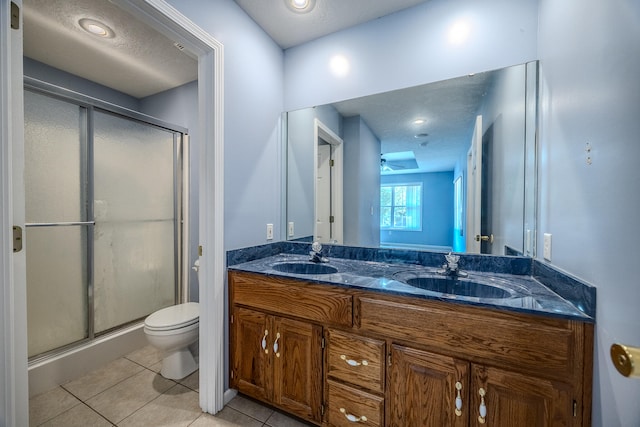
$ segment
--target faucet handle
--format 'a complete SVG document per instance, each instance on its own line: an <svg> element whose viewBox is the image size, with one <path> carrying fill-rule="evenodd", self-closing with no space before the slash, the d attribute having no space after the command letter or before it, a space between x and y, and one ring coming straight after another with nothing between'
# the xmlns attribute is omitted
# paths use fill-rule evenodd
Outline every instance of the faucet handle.
<svg viewBox="0 0 640 427"><path fill-rule="evenodd" d="M320 242L316 241L312 243L312 250L317 253L321 252L322 248L322 244Z"/></svg>
<svg viewBox="0 0 640 427"><path fill-rule="evenodd" d="M460 258L461 257L457 255L453 255L450 251L446 256L445 254L446 261L450 264L457 264Z"/></svg>

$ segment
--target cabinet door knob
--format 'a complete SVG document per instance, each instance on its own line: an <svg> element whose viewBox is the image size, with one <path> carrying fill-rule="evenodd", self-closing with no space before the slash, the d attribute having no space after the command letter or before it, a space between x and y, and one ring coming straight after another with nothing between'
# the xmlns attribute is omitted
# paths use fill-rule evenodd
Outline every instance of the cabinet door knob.
<svg viewBox="0 0 640 427"><path fill-rule="evenodd" d="M352 414L347 413L346 409L344 408L340 408L339 410L345 417L348 421L356 423L363 422L367 422L367 417L363 415L363 416L358 417Z"/></svg>
<svg viewBox="0 0 640 427"><path fill-rule="evenodd" d="M455 401L455 415L459 417L460 416L462 415L462 403L463 405L461 394L462 386L461 382L455 382L455 387L457 391Z"/></svg>
<svg viewBox="0 0 640 427"><path fill-rule="evenodd" d="M359 362L353 359L347 358L347 356L345 355L341 355L340 358L342 360L349 365L354 367L362 365L364 366L368 366L368 361L363 359L361 362Z"/></svg>
<svg viewBox="0 0 640 427"><path fill-rule="evenodd" d="M261 347L264 351L266 355L267 353L268 355L267 342L266 338L268 334L268 330L264 330L264 335L261 341Z"/></svg>
<svg viewBox="0 0 640 427"><path fill-rule="evenodd" d="M486 391L482 388L480 388L478 392L481 398L481 402L479 408L479 412L478 421L481 425L486 423L487 409L485 402L484 395L485 397Z"/></svg>
<svg viewBox="0 0 640 427"><path fill-rule="evenodd" d="M280 357L278 340L279 340L281 336L280 333L277 333L276 335L276 339L274 342L273 346L273 350L276 356L276 357Z"/></svg>

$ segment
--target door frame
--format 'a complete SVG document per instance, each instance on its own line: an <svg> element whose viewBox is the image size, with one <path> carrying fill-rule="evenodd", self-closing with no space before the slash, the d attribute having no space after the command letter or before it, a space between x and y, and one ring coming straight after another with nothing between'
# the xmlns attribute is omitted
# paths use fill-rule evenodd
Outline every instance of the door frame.
<svg viewBox="0 0 640 427"><path fill-rule="evenodd" d="M222 44L163 0L112 0L116 4L165 34L169 34L198 57L199 150L201 154L199 179L200 271L199 289L200 305L200 358L210 362L200 366L200 406L205 412L216 413L224 406L224 329L224 285L225 281L224 230L224 168L224 84L224 48ZM26 290L24 250L15 254L8 251L13 241L11 227L16 224L24 228L24 184L13 179L13 175L24 167L24 158L21 164L13 164L14 149L20 150L23 145L22 86L22 12L18 30L11 30L9 23L11 0L0 0L0 41L0 201L2 205L0 212L0 241L3 249L0 253L0 292L2 299L0 306L0 337L2 345L0 356L0 418L9 425L26 425L28 421L28 389L26 331ZM19 9L23 9L21 0L13 0ZM14 214L15 207L22 210L22 216ZM18 191L14 191L14 185L19 185Z"/></svg>
<svg viewBox="0 0 640 427"><path fill-rule="evenodd" d="M331 238L338 244L343 244L343 224L344 220L343 215L343 140L328 127L315 117L314 122L313 156L314 162L314 175L313 179L314 191L314 239L317 234L316 224L317 200L318 191L317 187L318 173L318 143L320 138L331 145L331 159L335 162L331 169L331 213L334 217L334 221L331 225Z"/></svg>
<svg viewBox="0 0 640 427"><path fill-rule="evenodd" d="M482 252L480 242L476 240L476 236L481 235L481 205L482 183L482 115L477 115L470 148L467 155L467 181L466 204L467 209L466 232L466 252L478 254Z"/></svg>

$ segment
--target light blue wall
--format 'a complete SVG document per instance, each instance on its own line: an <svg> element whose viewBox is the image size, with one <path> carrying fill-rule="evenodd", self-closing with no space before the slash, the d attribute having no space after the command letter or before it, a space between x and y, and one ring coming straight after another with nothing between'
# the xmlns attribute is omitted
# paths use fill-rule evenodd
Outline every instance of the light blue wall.
<svg viewBox="0 0 640 427"><path fill-rule="evenodd" d="M337 135L341 137L342 133L342 117L333 106L327 105L288 112L287 125L287 212L286 222L294 222L294 236L288 236L287 239L291 240L314 236L315 215L314 147L317 143L314 139L315 119L317 119Z"/></svg>
<svg viewBox="0 0 640 427"><path fill-rule="evenodd" d="M198 257L197 249L199 242L199 205L198 201L199 193L199 163L198 140L198 85L195 81L181 86L140 100L140 111L147 114L188 129L190 139L189 146L189 182L189 240L190 262L186 267L189 271L189 301L199 301L199 288L196 272L190 268Z"/></svg>
<svg viewBox="0 0 640 427"><path fill-rule="evenodd" d="M23 70L24 75L30 77L67 89L123 107L139 112L139 99L91 81L66 72L26 57L23 57Z"/></svg>
<svg viewBox="0 0 640 427"><path fill-rule="evenodd" d="M453 171L418 174L385 175L381 176L381 184L392 183L405 183L422 182L423 190L422 231L399 231L381 230L380 244L395 243L417 245L427 245L453 247L454 212L453 207Z"/></svg>
<svg viewBox="0 0 640 427"><path fill-rule="evenodd" d="M269 36L231 0L195 0L189 1L169 0L173 6L224 45L224 104L225 230L225 249L233 249L266 243L266 223L274 224L274 236L280 236L282 170L280 115L283 111L283 52Z"/></svg>
<svg viewBox="0 0 640 427"><path fill-rule="evenodd" d="M456 77L473 72L487 71L537 59L536 45L537 27L537 0L432 0L423 4L316 40L285 51L285 77L284 106L286 110L292 110ZM463 18L471 24L471 31L468 43L453 45L448 42L448 32L453 23ZM351 73L343 78L334 77L329 70L330 59L338 53L350 59Z"/></svg>
<svg viewBox="0 0 640 427"><path fill-rule="evenodd" d="M343 173L344 183L344 244L354 246L378 247L380 243L380 222L379 218L380 204L380 155L381 151L380 142L360 116L355 116L344 119L344 169Z"/></svg>
<svg viewBox="0 0 640 427"><path fill-rule="evenodd" d="M636 0L540 0L539 48L541 77L540 130L540 172L538 248L542 247L542 232L552 233L552 264L597 286L597 311L593 419L594 427L640 426L640 381L624 378L614 368L609 355L610 345L615 342L640 346L640 281L637 267L639 258L640 224L638 220L640 209L640 144L638 140L640 133L640 3ZM591 154L584 151L588 142L592 147ZM586 163L588 154L593 164Z"/></svg>

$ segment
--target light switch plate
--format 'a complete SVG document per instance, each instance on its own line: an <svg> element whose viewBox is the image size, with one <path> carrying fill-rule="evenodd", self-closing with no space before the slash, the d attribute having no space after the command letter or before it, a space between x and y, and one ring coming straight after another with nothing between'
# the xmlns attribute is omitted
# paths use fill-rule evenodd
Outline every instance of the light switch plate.
<svg viewBox="0 0 640 427"><path fill-rule="evenodd" d="M267 224L267 240L273 240L273 224Z"/></svg>
<svg viewBox="0 0 640 427"><path fill-rule="evenodd" d="M552 235L549 233L544 233L543 250L543 256L545 260L550 261L551 261L551 253Z"/></svg>
<svg viewBox="0 0 640 427"><path fill-rule="evenodd" d="M288 222L288 237L293 237L294 235L294 222Z"/></svg>

